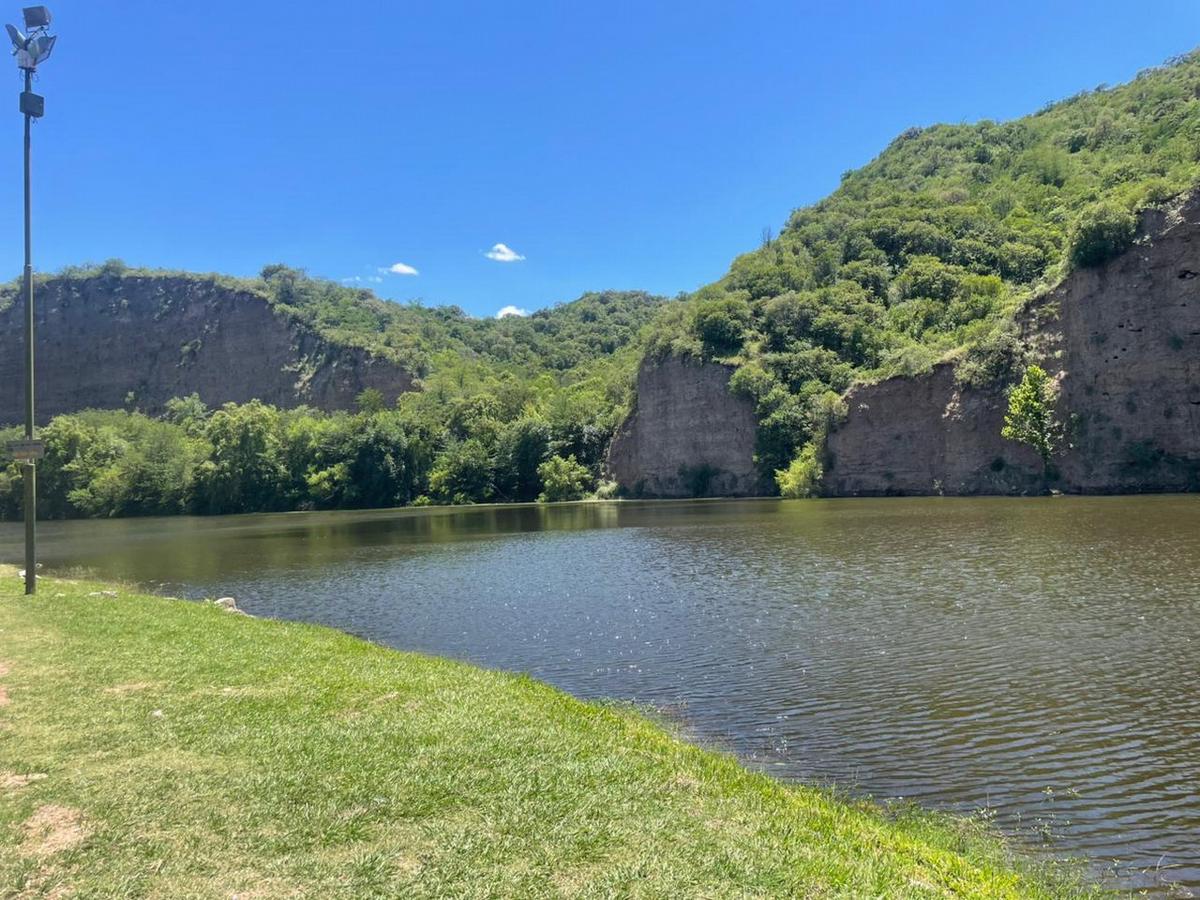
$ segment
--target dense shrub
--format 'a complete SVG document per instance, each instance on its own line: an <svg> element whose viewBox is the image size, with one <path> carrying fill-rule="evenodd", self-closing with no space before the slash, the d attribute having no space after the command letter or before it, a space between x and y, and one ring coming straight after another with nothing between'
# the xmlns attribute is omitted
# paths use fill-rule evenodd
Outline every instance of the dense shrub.
<svg viewBox="0 0 1200 900"><path fill-rule="evenodd" d="M776 471L776 483L782 497L789 499L797 499L811 497L818 492L823 473L823 468L820 458L820 451L815 443L808 443L786 469Z"/></svg>
<svg viewBox="0 0 1200 900"><path fill-rule="evenodd" d="M1136 234L1136 217L1127 210L1109 202L1102 202L1083 210L1073 227L1068 238L1069 258L1075 265L1087 267L1096 266L1119 254L1129 247Z"/></svg>
<svg viewBox="0 0 1200 900"><path fill-rule="evenodd" d="M538 473L544 485L543 490L537 499L541 502L558 502L582 499L589 490L590 474L588 469L577 461L574 456L563 457L556 455L540 465Z"/></svg>
<svg viewBox="0 0 1200 900"><path fill-rule="evenodd" d="M706 301L698 304L694 312L693 329L706 353L712 356L728 356L737 353L742 347L751 314L749 304L741 297L726 297L721 299Z"/></svg>

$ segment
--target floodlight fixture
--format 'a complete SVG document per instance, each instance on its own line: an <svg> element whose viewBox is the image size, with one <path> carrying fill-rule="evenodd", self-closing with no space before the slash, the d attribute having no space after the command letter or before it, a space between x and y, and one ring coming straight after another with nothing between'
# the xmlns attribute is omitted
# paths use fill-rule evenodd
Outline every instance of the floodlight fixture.
<svg viewBox="0 0 1200 900"><path fill-rule="evenodd" d="M26 48L18 53L18 65L22 68L34 68L49 57L57 38L47 34L43 34L28 41ZM28 59L28 64L22 60L22 56Z"/></svg>
<svg viewBox="0 0 1200 900"><path fill-rule="evenodd" d="M19 68L28 72L33 70L50 56L57 38L47 32L52 17L45 6L28 7L23 10L24 21L28 36L12 25L5 26L14 48L13 52Z"/></svg>
<svg viewBox="0 0 1200 900"><path fill-rule="evenodd" d="M24 7L23 12L24 22L26 29L32 30L40 28L45 28L49 26L51 22L51 15L47 7L43 6Z"/></svg>

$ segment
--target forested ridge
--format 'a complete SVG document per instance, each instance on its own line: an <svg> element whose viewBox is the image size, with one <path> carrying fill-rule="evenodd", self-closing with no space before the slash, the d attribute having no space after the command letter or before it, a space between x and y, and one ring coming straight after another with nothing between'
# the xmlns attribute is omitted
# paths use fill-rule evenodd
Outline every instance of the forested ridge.
<svg viewBox="0 0 1200 900"><path fill-rule="evenodd" d="M46 514L54 516L159 514L576 498L613 487L601 484L604 453L631 400L634 371L643 354L681 353L735 364L731 388L754 399L760 424L756 462L788 494L802 494L820 478L824 433L842 412L841 394L855 382L926 371L939 360L956 360L958 378L974 383L1006 382L1018 373L1025 354L1012 323L1021 308L1077 267L1098 265L1136 240L1136 211L1167 202L1195 186L1200 172L1200 52L1194 52L1116 88L1090 90L1018 120L908 129L867 166L846 173L830 197L793 213L778 236L764 234L760 247L735 259L725 277L673 303L638 292L598 292L526 317L476 320L457 308L399 304L280 265L267 266L257 279L204 278L258 294L274 308L338 344L362 347L395 360L417 376L419 389L388 408L368 390L354 414L279 409L256 403L210 410L194 397L177 399L164 418L151 419L135 409L62 415L43 430L49 453L41 468ZM19 515L19 467L0 468L0 517ZM58 277L121 279L147 273L115 262L63 271ZM0 292L0 306L12 301L15 285Z"/></svg>
<svg viewBox="0 0 1200 900"><path fill-rule="evenodd" d="M926 371L942 359L958 360L958 378L974 383L1010 380L1017 372L1023 355L1011 322L1028 299L1044 292L1074 267L1096 265L1127 248L1135 238L1137 210L1166 202L1195 185L1200 174L1200 53L1193 52L1115 89L1096 88L1014 121L909 128L868 165L845 174L837 190L815 205L795 211L777 238L766 233L760 247L735 259L725 277L663 313L652 341L653 350L720 359L738 365L731 385L755 400L760 421L756 462L765 474L791 469L779 479L785 492L802 493L820 476L823 433L842 412L840 395L855 382Z"/></svg>
<svg viewBox="0 0 1200 900"><path fill-rule="evenodd" d="M132 396L127 410L90 410L59 416L40 432L48 453L39 467L39 512L49 518L380 507L420 503L505 502L576 499L608 488L600 482L603 457L613 431L627 409L645 328L664 300L641 292L595 292L522 318L474 319L458 308L384 302L371 293L273 264L258 279L172 274L260 295L281 314L294 318L337 344L363 347L397 360L417 376L417 388L389 407L375 390L362 393L355 412L329 413L309 408L286 410L255 402L210 409L196 396L175 399L161 418L143 415ZM63 270L57 278L108 278L117 297L124 279L163 274L112 262ZM0 519L20 516L21 476L19 464L0 467ZM15 427L0 435L6 441L19 436ZM15 288L10 285L0 302L10 302Z"/></svg>

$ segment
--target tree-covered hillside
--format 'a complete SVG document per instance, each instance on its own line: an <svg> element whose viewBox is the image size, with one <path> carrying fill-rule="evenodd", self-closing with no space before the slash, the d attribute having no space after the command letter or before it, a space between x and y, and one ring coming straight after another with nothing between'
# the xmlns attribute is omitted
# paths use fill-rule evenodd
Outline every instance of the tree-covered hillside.
<svg viewBox="0 0 1200 900"><path fill-rule="evenodd" d="M1200 169L1200 52L1195 52L1120 87L1086 92L1017 121L910 128L867 166L845 174L838 189L825 200L794 212L781 234L734 261L726 277L665 312L653 338L657 352L684 352L738 363L733 385L756 399L761 423L757 461L766 474L800 460L791 475L805 479L819 467L821 433L838 410L838 395L855 381L923 371L941 358L960 358L959 377L977 382L1006 378L1021 351L1006 325L1024 301L1056 282L1072 267L1094 265L1125 248L1135 237L1135 210L1163 202L1195 185Z"/></svg>
<svg viewBox="0 0 1200 900"><path fill-rule="evenodd" d="M266 509L567 498L598 488L605 450L631 399L634 368L645 351L692 354L736 363L732 386L756 402L759 418L757 464L789 493L803 493L822 468L823 436L842 408L841 394L856 381L924 371L941 359L955 359L960 379L980 383L1009 380L1024 355L1011 321L1024 304L1078 266L1093 266L1126 248L1136 238L1136 211L1192 188L1200 175L1200 57L1197 51L1122 86L1086 92L1019 120L909 129L822 202L794 212L781 234L735 260L724 278L677 303L639 293L598 292L523 319L475 320L458 309L388 303L367 292L272 264L256 279L204 278L258 294L277 309L337 343L368 348L400 362L417 376L420 389L387 410L367 391L356 414L277 410L257 403L210 411L191 397L176 402L166 420L151 420L135 410L62 417L47 429L47 509L58 515L113 515L186 510L220 512ZM18 469L0 469L0 518L19 509ZM136 272L116 262L64 272L67 277L120 279ZM0 308L13 299L12 286L0 292Z"/></svg>
<svg viewBox="0 0 1200 900"><path fill-rule="evenodd" d="M374 391L363 392L356 413L327 413L312 409L282 410L257 402L210 409L195 396L174 400L161 420L142 414L131 394L130 408L59 416L42 430L48 455L40 466L42 514L54 517L244 512L312 508L362 508L433 502L450 503L573 499L599 489L604 452L628 405L647 326L665 301L641 292L599 292L523 317L487 320L468 317L460 308L388 303L367 292L272 264L256 279L185 275L200 286L232 287L262 296L279 312L303 322L335 343L363 347L398 360L417 376L418 391L404 394L393 409ZM113 261L100 266L76 267L55 277L110 279L113 298L121 296L122 279L150 274ZM19 465L0 466L0 519L20 516L21 482ZM14 285L0 294L0 303L11 302ZM12 428L0 440L17 437Z"/></svg>
<svg viewBox="0 0 1200 900"><path fill-rule="evenodd" d="M564 372L609 356L631 343L664 300L641 292L590 292L575 300L535 312L530 316L509 316L499 320L472 318L456 306L427 307L417 303L400 304L381 300L370 291L305 276L303 272L281 265L270 265L252 287L264 291L274 306L339 342L363 347L396 358L421 378L435 370L434 357L450 350L528 374L540 371Z"/></svg>

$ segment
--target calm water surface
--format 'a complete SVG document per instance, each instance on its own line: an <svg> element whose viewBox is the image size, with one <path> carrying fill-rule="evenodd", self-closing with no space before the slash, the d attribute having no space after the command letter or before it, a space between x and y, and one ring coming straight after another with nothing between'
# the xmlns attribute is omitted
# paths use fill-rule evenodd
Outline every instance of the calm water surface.
<svg viewBox="0 0 1200 900"><path fill-rule="evenodd" d="M384 643L531 673L578 695L632 700L676 711L700 737L780 776L839 783L879 798L901 797L960 813L987 809L1004 829L1054 853L1084 855L1123 886L1200 891L1200 497L931 500L927 499L594 504L47 524L42 530L47 570L80 567L190 597L231 595L254 614L326 623ZM20 555L18 527L0 527L0 559L16 562Z"/></svg>

